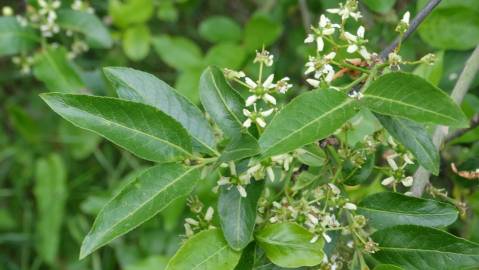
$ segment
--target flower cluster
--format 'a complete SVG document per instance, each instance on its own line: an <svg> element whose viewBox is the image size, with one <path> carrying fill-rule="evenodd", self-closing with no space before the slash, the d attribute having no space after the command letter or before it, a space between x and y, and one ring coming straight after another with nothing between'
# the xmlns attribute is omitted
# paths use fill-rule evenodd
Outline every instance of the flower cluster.
<svg viewBox="0 0 479 270"><path fill-rule="evenodd" d="M236 71L228 69L224 69L225 76L229 79L235 81L247 88L250 93L245 102L245 107L243 110L243 114L247 117L242 126L249 129L253 123L262 129L267 126L266 118L270 116L277 108L277 101L274 95L277 94L286 94L287 92L292 86L289 82L289 77L285 77L278 81L274 82L274 74L271 74L263 80L263 73L264 67L269 67L273 65L274 61L274 56L268 51L264 49L257 52L253 63L259 64L259 76L257 80L254 80L249 77L242 71Z"/></svg>
<svg viewBox="0 0 479 270"><path fill-rule="evenodd" d="M212 221L214 213L214 209L210 206L204 211L204 207L202 202L200 201L198 197L194 196L194 197L189 198L187 202L191 212L194 213L196 218L192 218L190 217L185 219L184 227L185 229L185 236L189 238L195 234L195 233L203 230L215 228L212 224Z"/></svg>
<svg viewBox="0 0 479 270"><path fill-rule="evenodd" d="M385 186L393 186L394 189L396 189L397 184L400 183L405 187L411 187L414 180L412 176L406 176L406 166L414 164L413 160L413 156L408 152L402 149L399 145L395 143L391 136L390 138L389 136L388 141L389 146L393 149L391 151L387 151L384 155L389 167L385 172L388 176L380 182Z"/></svg>
<svg viewBox="0 0 479 270"><path fill-rule="evenodd" d="M316 242L321 237L328 243L332 241L332 232L337 231L348 239L348 247L353 248L353 242L362 243L365 252L367 244L370 240L367 233L362 229L366 224L366 217L356 214L357 206L348 199L342 195L341 191L334 183L328 183L311 190L302 190L296 199L290 196L285 196L279 201L273 201L270 205L267 200L261 200L258 210L258 223L262 223L267 222L271 223L294 222L303 226L313 234L313 238L309 240L312 243ZM374 252L375 250L369 251Z"/></svg>

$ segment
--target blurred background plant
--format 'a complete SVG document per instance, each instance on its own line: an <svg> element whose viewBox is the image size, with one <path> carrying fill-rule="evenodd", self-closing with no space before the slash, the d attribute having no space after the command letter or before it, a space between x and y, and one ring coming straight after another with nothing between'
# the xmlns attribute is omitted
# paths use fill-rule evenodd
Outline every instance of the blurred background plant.
<svg viewBox="0 0 479 270"><path fill-rule="evenodd" d="M277 57L273 66L266 68L268 73L274 72L279 78L289 76L294 87L281 97L288 100L308 88L304 82L304 64L315 49L303 42L311 24L316 24L325 9L337 6L337 1L276 0L254 1L216 0L96 0L88 1L46 0L12 1L2 0L0 23L0 237L0 269L122 269L135 270L161 269L181 243L184 218L192 215L185 205L188 198L181 198L145 225L84 260L78 261L79 247L95 216L111 195L116 193L137 172L143 168L146 163L90 133L81 130L55 116L39 98L38 93L53 91L113 96L114 92L108 85L101 71L104 66L128 66L154 74L174 87L195 103L199 103L198 84L201 71L209 65L244 71L256 78L257 69L252 65L256 50L266 47ZM479 41L479 2L474 0L460 1L444 0L400 50L402 59L418 59L432 51L438 56L434 66L423 64L407 68L447 91L451 91L470 52ZM473 127L467 130L453 131L442 154L441 174L431 180L444 191L430 189L431 195L440 196L446 190L456 200L465 202L468 209L452 229L454 233L479 242L479 201L477 169L479 165L479 131L477 127L479 110L479 77L474 82L462 105L464 112L472 119ZM362 0L360 6L370 45L378 52L397 36L394 29L404 12L408 10L415 14L427 1L389 0ZM351 121L352 140L372 134L378 125L370 114L362 113ZM215 175L211 175L208 183L200 186L195 193L203 204L203 210L215 205L216 198L211 191L216 182ZM350 192L356 200L371 192L385 189L381 185L368 179L359 179L362 185L352 187ZM453 162L456 170L449 168Z"/></svg>

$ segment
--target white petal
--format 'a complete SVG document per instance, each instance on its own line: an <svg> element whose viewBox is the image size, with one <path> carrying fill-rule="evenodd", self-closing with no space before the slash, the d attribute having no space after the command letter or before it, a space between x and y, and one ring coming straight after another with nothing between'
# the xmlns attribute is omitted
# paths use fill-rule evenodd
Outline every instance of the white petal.
<svg viewBox="0 0 479 270"><path fill-rule="evenodd" d="M253 80L248 77L245 78L245 83L250 87L253 89L257 87L257 85Z"/></svg>
<svg viewBox="0 0 479 270"><path fill-rule="evenodd" d="M322 38L320 37L319 36L316 40L317 46L317 51L322 51L324 48L324 42Z"/></svg>
<svg viewBox="0 0 479 270"><path fill-rule="evenodd" d="M349 53L353 53L357 51L358 50L358 46L355 44L351 44L353 45L349 45L347 49L348 54Z"/></svg>
<svg viewBox="0 0 479 270"><path fill-rule="evenodd" d="M314 235L312 239L311 238L310 243L314 243L318 240L319 236L318 235Z"/></svg>
<svg viewBox="0 0 479 270"><path fill-rule="evenodd" d="M406 187L411 187L413 183L413 177L409 176L401 180L401 183Z"/></svg>
<svg viewBox="0 0 479 270"><path fill-rule="evenodd" d="M366 29L362 26L360 26L357 31L358 38L359 37L364 38L365 30Z"/></svg>
<svg viewBox="0 0 479 270"><path fill-rule="evenodd" d="M332 9L326 9L327 12L334 14L338 14L340 11L340 9L336 8Z"/></svg>
<svg viewBox="0 0 479 270"><path fill-rule="evenodd" d="M249 116L251 115L251 112L246 109L243 109L243 114L248 117Z"/></svg>
<svg viewBox="0 0 479 270"><path fill-rule="evenodd" d="M349 203L347 203L342 207L349 210L357 210L357 206L355 204L351 203L347 202Z"/></svg>
<svg viewBox="0 0 479 270"><path fill-rule="evenodd" d="M391 155L393 156L388 156L386 159L386 160L391 168L395 171L398 170L398 167L394 159L397 156L395 155Z"/></svg>
<svg viewBox="0 0 479 270"><path fill-rule="evenodd" d="M270 74L264 82L263 85L264 88L268 89L272 88L272 83L274 79L274 74L271 74L271 76Z"/></svg>
<svg viewBox="0 0 479 270"><path fill-rule="evenodd" d="M318 218L311 214L308 214L307 216L310 221L313 225L317 225L319 222Z"/></svg>
<svg viewBox="0 0 479 270"><path fill-rule="evenodd" d="M276 105L276 99L272 96L269 94L264 94L263 99L264 100L274 105Z"/></svg>
<svg viewBox="0 0 479 270"><path fill-rule="evenodd" d="M245 120L242 125L244 126L242 127L249 128L251 126L252 120L249 118Z"/></svg>
<svg viewBox="0 0 479 270"><path fill-rule="evenodd" d="M359 51L360 55L366 60L369 60L371 57L370 53L367 50L364 46L362 46Z"/></svg>
<svg viewBox="0 0 479 270"><path fill-rule="evenodd" d="M246 191L243 186L239 185L236 186L238 191L240 194L240 196L245 198L246 196L247 198L247 194Z"/></svg>
<svg viewBox="0 0 479 270"><path fill-rule="evenodd" d="M387 186L391 184L395 181L394 177L390 176L391 177L386 178L383 180L382 180L381 184L385 186Z"/></svg>
<svg viewBox="0 0 479 270"><path fill-rule="evenodd" d="M331 27L332 28L325 28L322 33L324 34L322 35L331 35L335 32L335 28Z"/></svg>
<svg viewBox="0 0 479 270"><path fill-rule="evenodd" d="M322 28L324 28L327 24L329 21L329 19L325 16L322 14L320 17L319 26Z"/></svg>
<svg viewBox="0 0 479 270"><path fill-rule="evenodd" d="M310 34L309 33L304 41L304 43L312 43L314 40L314 35Z"/></svg>
<svg viewBox="0 0 479 270"><path fill-rule="evenodd" d="M357 40L357 37L354 35L348 32L344 32L344 37L348 40L354 42L358 41Z"/></svg>
<svg viewBox="0 0 479 270"><path fill-rule="evenodd" d="M312 79L308 79L306 80L311 86L316 87L318 87L320 85L320 81L318 80Z"/></svg>
<svg viewBox="0 0 479 270"><path fill-rule="evenodd" d="M331 52L325 56L326 59L331 60L335 58L336 54L335 52Z"/></svg>
<svg viewBox="0 0 479 270"><path fill-rule="evenodd" d="M256 123L261 127L264 128L266 126L266 122L261 118L259 117L255 119Z"/></svg>
<svg viewBox="0 0 479 270"><path fill-rule="evenodd" d="M323 237L327 243L330 243L332 240L330 236L329 236L325 233L321 234L323 235Z"/></svg>
<svg viewBox="0 0 479 270"><path fill-rule="evenodd" d="M272 167L267 167L266 170L268 177L273 183L275 179L275 175L273 170Z"/></svg>
<svg viewBox="0 0 479 270"><path fill-rule="evenodd" d="M267 117L272 114L273 110L274 111L273 107L272 109L270 109L266 111L261 112L261 114L263 117Z"/></svg>
<svg viewBox="0 0 479 270"><path fill-rule="evenodd" d="M401 21L407 24L409 24L410 18L410 13L408 10L403 16Z"/></svg>
<svg viewBox="0 0 479 270"><path fill-rule="evenodd" d="M315 71L315 67L313 66L309 66L306 70L304 74L306 74L306 75L310 73Z"/></svg>
<svg viewBox="0 0 479 270"><path fill-rule="evenodd" d="M211 207L208 207L207 211L206 211L204 219L207 221L210 221L212 218L214 213L214 209L210 206Z"/></svg>
<svg viewBox="0 0 479 270"><path fill-rule="evenodd" d="M245 103L245 104L247 107L250 106L256 102L258 98L256 95L252 95L248 97Z"/></svg>
<svg viewBox="0 0 479 270"><path fill-rule="evenodd" d="M335 72L333 71L335 70L330 69L332 70L329 70L325 78L325 81L329 83L330 82L334 79Z"/></svg>

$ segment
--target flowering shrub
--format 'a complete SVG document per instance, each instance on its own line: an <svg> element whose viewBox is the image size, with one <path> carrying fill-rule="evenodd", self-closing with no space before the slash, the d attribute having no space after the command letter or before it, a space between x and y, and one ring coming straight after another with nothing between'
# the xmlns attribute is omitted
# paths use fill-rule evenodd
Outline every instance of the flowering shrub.
<svg viewBox="0 0 479 270"><path fill-rule="evenodd" d="M126 67L105 67L103 72L117 98L81 93L60 87L84 88L80 76L72 76L79 81L52 82L49 61L58 61L75 75L77 69L71 60L89 51L90 45L108 48L114 44L110 37L78 30L80 18L95 19L91 29L98 27L107 32L90 5L76 0L65 10L61 1L38 0L37 5L28 5L25 15L13 17L13 11L4 8L2 18L24 32L41 37L43 50L33 58L22 49L8 53L24 75L29 74L34 64L34 76L59 92L44 93L39 96L56 114L77 127L97 135L124 149L121 162L133 164L134 172L120 187L108 195L81 244L80 259L91 258L106 245L121 246L121 237L142 225L156 227L150 221L161 212L166 223L182 218L181 245L168 260L150 264L170 270L199 269L463 269L479 266L479 244L457 237L442 229L453 224L467 213L465 204L441 187L428 183L429 174L439 175L441 159L439 149L449 128L460 131L470 126L469 119L459 105L472 80L466 82L470 66L466 66L451 97L420 73L431 72L440 58L431 52L416 60L402 53L405 41L434 6L432 0L414 20L408 10L403 13L395 26L396 42L381 52L371 45L371 36L362 23L363 15L357 0L348 0L324 11L302 38L306 54L302 81L293 81L294 74L282 77L272 69L280 58L268 50L270 44L258 45L247 68L211 65L204 67L204 62L191 64L188 55L177 59L195 66L188 69L175 63L161 47L175 39L166 36L156 41L164 61L184 74L202 68L198 80L200 109L192 97L187 97L150 73ZM59 156L52 156L37 163L38 179L51 182L60 190L58 200L64 201L65 174ZM452 171L463 178L477 179L477 171L461 171L452 163ZM63 34L70 49L58 46L53 38ZM129 50L124 44L125 52L133 62L145 57ZM112 16L120 28L131 23ZM139 27L150 33L146 25L134 25L123 33ZM131 4L113 1L112 9ZM38 197L49 197L38 187L35 191ZM147 162L142 167L129 153ZM204 194L214 198L214 203L205 203ZM95 152L100 163L106 162L101 153ZM49 170L61 171L52 177L47 175ZM429 129L436 126L437 130L431 137ZM188 209L187 215L181 216L185 205ZM433 198L422 198L424 191ZM206 34L210 40L216 40L214 35ZM48 212L46 203L41 209Z"/></svg>

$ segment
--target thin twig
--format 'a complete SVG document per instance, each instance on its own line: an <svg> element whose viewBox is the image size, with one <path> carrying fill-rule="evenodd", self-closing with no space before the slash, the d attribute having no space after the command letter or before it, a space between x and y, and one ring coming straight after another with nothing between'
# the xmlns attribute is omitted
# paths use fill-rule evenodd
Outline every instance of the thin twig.
<svg viewBox="0 0 479 270"><path fill-rule="evenodd" d="M448 134L446 138L445 139L445 143L447 143L457 138L474 129L479 126L479 114L477 114L473 116L471 120L468 128L460 129L457 130L452 133Z"/></svg>
<svg viewBox="0 0 479 270"><path fill-rule="evenodd" d="M380 57L384 60L398 45L400 43L407 39L411 34L415 32L418 27L424 20L442 0L430 0L426 5L416 16L411 22L409 27L402 37L398 37L387 47L381 52Z"/></svg>
<svg viewBox="0 0 479 270"><path fill-rule="evenodd" d="M312 24L312 20L311 15L308 8L306 0L298 0L303 23L304 28L306 32L309 32L309 29Z"/></svg>
<svg viewBox="0 0 479 270"><path fill-rule="evenodd" d="M479 44L473 52L467 61L461 74L451 94L451 98L458 104L461 103L465 95L469 89L472 82L476 74L479 69ZM416 172L414 176L414 184L411 190L413 195L413 196L420 197L424 191L424 189L429 182L430 173L421 166ZM448 133L448 127L442 126L438 126L435 131L433 137L433 142L438 150L442 144Z"/></svg>

